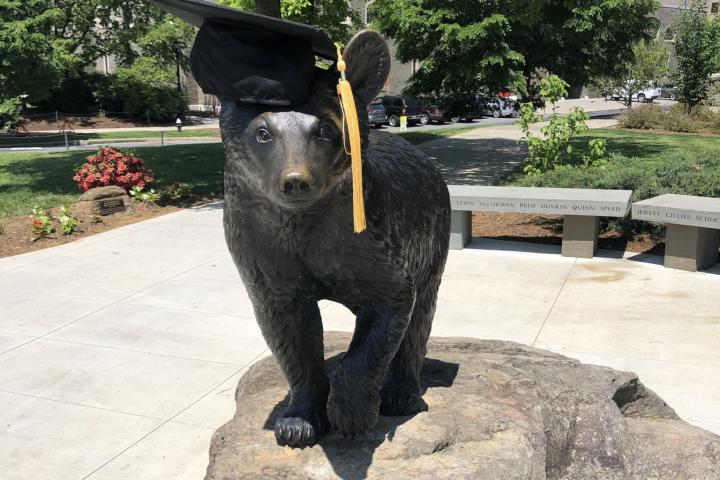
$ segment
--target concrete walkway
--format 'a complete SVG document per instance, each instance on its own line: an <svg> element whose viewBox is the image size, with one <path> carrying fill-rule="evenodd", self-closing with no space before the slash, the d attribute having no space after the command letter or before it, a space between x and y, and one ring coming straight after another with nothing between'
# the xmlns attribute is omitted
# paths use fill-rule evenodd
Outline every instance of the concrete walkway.
<svg viewBox="0 0 720 480"><path fill-rule="evenodd" d="M0 477L4 480L149 480L197 480L203 477L211 434L234 414L233 389L246 368L267 351L254 320L251 305L224 246L220 204L213 204L118 229L48 250L0 260ZM552 350L588 362L637 372L645 383L668 401L684 419L720 434L720 266L701 274L663 269L657 256L622 259L606 251L601 259L581 260L561 257L555 247L483 240L464 251L451 251L440 294L433 335L506 339ZM345 307L325 301L321 304L326 330L352 330L353 320Z"/></svg>
<svg viewBox="0 0 720 480"><path fill-rule="evenodd" d="M434 160L435 165L439 168L448 184L483 185L491 185L522 163L527 154L527 147L517 143L524 136L518 125L503 125L476 129L450 137L434 140L418 146L422 150ZM590 129L613 127L617 123L615 119L591 119L586 122ZM531 131L537 134L540 128L547 125L547 121L533 125Z"/></svg>

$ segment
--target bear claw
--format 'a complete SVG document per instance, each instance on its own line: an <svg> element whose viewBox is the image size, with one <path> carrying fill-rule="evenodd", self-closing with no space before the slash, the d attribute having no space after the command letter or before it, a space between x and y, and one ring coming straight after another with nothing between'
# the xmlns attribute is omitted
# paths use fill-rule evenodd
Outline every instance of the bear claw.
<svg viewBox="0 0 720 480"><path fill-rule="evenodd" d="M276 421L275 428L275 436L278 445L302 449L315 445L327 430L301 417L282 417Z"/></svg>

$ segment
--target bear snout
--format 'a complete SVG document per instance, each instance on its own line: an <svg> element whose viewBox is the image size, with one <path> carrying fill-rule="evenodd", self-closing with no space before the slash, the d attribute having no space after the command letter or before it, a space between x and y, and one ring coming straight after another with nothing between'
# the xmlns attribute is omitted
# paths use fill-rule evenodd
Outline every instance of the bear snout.
<svg viewBox="0 0 720 480"><path fill-rule="evenodd" d="M316 187L316 182L311 173L305 167L296 167L284 170L280 176L279 187L281 193L288 197L303 197L311 194Z"/></svg>

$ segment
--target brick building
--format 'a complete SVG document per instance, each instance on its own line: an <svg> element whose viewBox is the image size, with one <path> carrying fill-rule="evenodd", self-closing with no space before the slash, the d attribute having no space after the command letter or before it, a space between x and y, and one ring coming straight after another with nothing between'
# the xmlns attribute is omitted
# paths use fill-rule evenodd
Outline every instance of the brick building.
<svg viewBox="0 0 720 480"><path fill-rule="evenodd" d="M675 72L677 65L674 52L674 34L672 26L673 22L677 19L683 9L690 8L693 4L693 0L662 0L660 9L656 12L655 16L660 22L660 27L657 34L657 38L667 44L669 52L669 67L671 72ZM705 0L700 2L700 7L707 12L708 17L713 18L720 14L720 1L709 1Z"/></svg>

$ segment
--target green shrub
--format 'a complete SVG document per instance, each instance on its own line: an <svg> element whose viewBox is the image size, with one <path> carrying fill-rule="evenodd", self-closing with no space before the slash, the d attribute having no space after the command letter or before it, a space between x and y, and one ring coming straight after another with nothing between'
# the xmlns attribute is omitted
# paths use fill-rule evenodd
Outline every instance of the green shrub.
<svg viewBox="0 0 720 480"><path fill-rule="evenodd" d="M76 114L93 114L97 112L99 108L96 102L96 97L95 92L99 89L99 85L105 82L105 75L98 73L78 72L70 70L64 74L60 83L51 90L50 96L42 101L38 105L42 110Z"/></svg>
<svg viewBox="0 0 720 480"><path fill-rule="evenodd" d="M702 126L700 121L687 113L672 110L663 116L663 123L665 130L672 132L683 133L695 133L699 132Z"/></svg>
<svg viewBox="0 0 720 480"><path fill-rule="evenodd" d="M720 197L720 152L716 149L709 149L698 153L676 152L666 153L652 163L620 155L612 155L605 166L599 167L560 166L551 171L532 176L518 176L510 179L510 183L521 186L568 188L609 189L620 189L633 190L633 202L668 193L714 197ZM634 222L628 217L617 222L620 229L625 234L641 231L650 231L656 228L645 222Z"/></svg>
<svg viewBox="0 0 720 480"><path fill-rule="evenodd" d="M627 110L618 117L618 125L623 128L634 129L651 129L662 125L664 114L657 105L647 104Z"/></svg>
<svg viewBox="0 0 720 480"><path fill-rule="evenodd" d="M98 109L107 112L120 112L124 111L124 105L125 87L119 79L117 75L113 73L114 74L102 75L95 84L95 89L93 93Z"/></svg>
<svg viewBox="0 0 720 480"><path fill-rule="evenodd" d="M117 74L117 80L124 95L124 111L139 117L149 115L152 120L173 120L187 110L187 100L182 92L177 89L176 79L174 69L159 65L155 59L147 57L138 57L131 66L118 69Z"/></svg>
<svg viewBox="0 0 720 480"><path fill-rule="evenodd" d="M526 143L528 147L528 155L524 162L523 171L529 175L535 175L552 170L562 165L573 165L582 164L587 167L591 165L600 166L604 163L606 155L606 140L598 139L592 140L588 143L587 148L577 148L572 143L573 137L586 132L588 128L585 122L590 116L580 107L574 107L565 115L552 114L547 125L540 128L541 135L536 135L530 132L530 125L539 121L541 117L535 113L532 104L526 103L521 105L519 123L525 137L519 141Z"/></svg>
<svg viewBox="0 0 720 480"><path fill-rule="evenodd" d="M18 127L21 121L22 101L18 98L11 98L7 99L0 99L0 130L12 130Z"/></svg>

